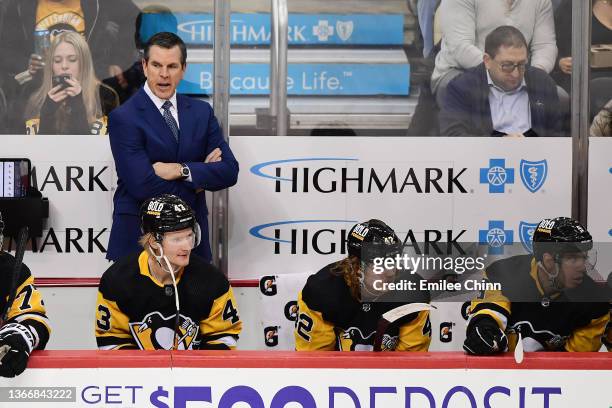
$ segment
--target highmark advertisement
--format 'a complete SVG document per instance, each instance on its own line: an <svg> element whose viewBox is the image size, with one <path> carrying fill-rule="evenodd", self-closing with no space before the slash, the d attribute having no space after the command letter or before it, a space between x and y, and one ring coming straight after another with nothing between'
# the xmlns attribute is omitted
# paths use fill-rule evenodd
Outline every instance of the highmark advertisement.
<svg viewBox="0 0 612 408"><path fill-rule="evenodd" d="M518 247L530 252L531 235L537 223L544 218L571 214L571 151L571 139L546 139L504 140L497 138L410 138L376 137L368 138L334 137L232 137L231 144L234 154L240 158L241 173L239 183L229 190L230 215L229 276L235 279L257 279L262 276L298 273L314 273L329 262L346 257L346 234L355 223L374 218L382 220L394 229L402 242L472 242L489 246L488 256L505 256Z"/></svg>
<svg viewBox="0 0 612 408"><path fill-rule="evenodd" d="M209 407L230 408L234 407L265 408L363 408L564 408L575 407L606 408L612 405L612 397L605 390L612 381L612 371L552 370L402 369L313 369L215 368L150 368L146 369L30 369L15 380L0 379L0 403L2 407L77 407L168 408ZM44 384L45 388L25 388L33 384Z"/></svg>
<svg viewBox="0 0 612 408"><path fill-rule="evenodd" d="M391 95L408 96L410 92L410 64L313 64L288 64L287 91L289 95L329 96L334 95ZM230 70L230 94L235 95L265 95L270 93L269 64L247 63L249 64L232 64ZM191 63L187 67L186 74L178 89L180 93L195 94L211 94L213 90L213 64Z"/></svg>
<svg viewBox="0 0 612 408"><path fill-rule="evenodd" d="M312 14L290 13L288 24L288 40L290 45L402 45L404 38L404 16L400 14ZM174 19L166 13L153 14L149 13L144 15L145 27L150 21L152 26L160 26L170 29L176 27L177 33L189 45L212 45L214 30L214 19L212 14L201 14L179 13L175 14ZM230 40L233 45L259 45L270 44L270 15L265 13L233 13L231 17L230 30Z"/></svg>

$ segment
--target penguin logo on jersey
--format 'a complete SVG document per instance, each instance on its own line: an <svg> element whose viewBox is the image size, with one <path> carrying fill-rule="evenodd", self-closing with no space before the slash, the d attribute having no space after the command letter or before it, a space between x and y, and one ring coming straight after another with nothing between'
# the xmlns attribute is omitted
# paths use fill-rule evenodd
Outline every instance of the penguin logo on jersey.
<svg viewBox="0 0 612 408"><path fill-rule="evenodd" d="M551 351L558 351L563 349L568 339L568 336L563 336L547 330L538 330L534 328L531 322L527 321L520 321L511 326L508 331L511 333L521 333L523 340L523 344L524 350L529 352L546 350Z"/></svg>
<svg viewBox="0 0 612 408"><path fill-rule="evenodd" d="M382 339L381 346L381 350L384 351L394 351L396 348L398 343L399 337L397 336L393 336L386 334L384 334Z"/></svg>
<svg viewBox="0 0 612 408"><path fill-rule="evenodd" d="M162 349L169 350L173 348L173 342L175 338L174 324L176 315L165 317L158 311L147 314L141 322L130 323L130 330L139 347L146 350L157 349ZM177 337L178 350L182 350L193 349L197 344L195 340L199 332L199 327L188 317L180 315Z"/></svg>
<svg viewBox="0 0 612 408"><path fill-rule="evenodd" d="M375 331L372 331L369 335L365 336L358 327L350 327L341 334L341 340L350 340L350 351L373 351L373 343Z"/></svg>

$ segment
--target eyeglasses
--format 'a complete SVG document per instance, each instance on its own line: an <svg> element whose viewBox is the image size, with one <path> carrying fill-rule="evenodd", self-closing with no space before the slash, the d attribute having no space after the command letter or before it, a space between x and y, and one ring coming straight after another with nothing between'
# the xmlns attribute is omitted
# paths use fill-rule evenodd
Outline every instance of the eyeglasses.
<svg viewBox="0 0 612 408"><path fill-rule="evenodd" d="M496 61L499 66L504 73L508 73L508 74L512 73L516 68L520 72L524 72L526 69L527 63L519 63L515 64L511 63L500 63Z"/></svg>

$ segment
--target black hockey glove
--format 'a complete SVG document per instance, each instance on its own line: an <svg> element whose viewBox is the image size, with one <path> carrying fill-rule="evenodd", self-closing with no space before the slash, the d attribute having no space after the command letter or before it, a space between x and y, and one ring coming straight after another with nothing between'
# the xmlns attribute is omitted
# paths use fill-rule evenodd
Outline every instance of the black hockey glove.
<svg viewBox="0 0 612 408"><path fill-rule="evenodd" d="M499 327L495 320L488 316L478 316L471 320L468 326L464 343L463 348L468 354L477 355L489 355L504 352L508 345L508 341L506 335Z"/></svg>
<svg viewBox="0 0 612 408"><path fill-rule="evenodd" d="M25 370L29 356L34 346L35 342L33 335L27 327L18 323L11 323L4 326L0 329L0 361L0 376L12 378L20 374Z"/></svg>

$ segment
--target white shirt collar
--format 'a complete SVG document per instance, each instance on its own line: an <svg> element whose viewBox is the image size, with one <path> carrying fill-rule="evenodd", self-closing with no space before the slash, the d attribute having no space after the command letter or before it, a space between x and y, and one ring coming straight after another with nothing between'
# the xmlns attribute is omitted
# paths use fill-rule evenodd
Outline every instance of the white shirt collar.
<svg viewBox="0 0 612 408"><path fill-rule="evenodd" d="M485 69L487 77L487 82L489 86L494 88L498 91L505 94L513 94L518 92L521 91L526 88L526 83L524 75L521 83L518 88L515 89L510 91L506 91L504 90L500 87L495 84L492 79L488 70L489 69Z"/></svg>
<svg viewBox="0 0 612 408"><path fill-rule="evenodd" d="M145 81L144 90L145 92L153 102L160 112L162 110L162 106L165 102L166 100L160 98L153 93L148 84L149 83ZM177 107L177 105L176 90L169 100L172 104L172 106L171 110L175 108L178 112Z"/></svg>

